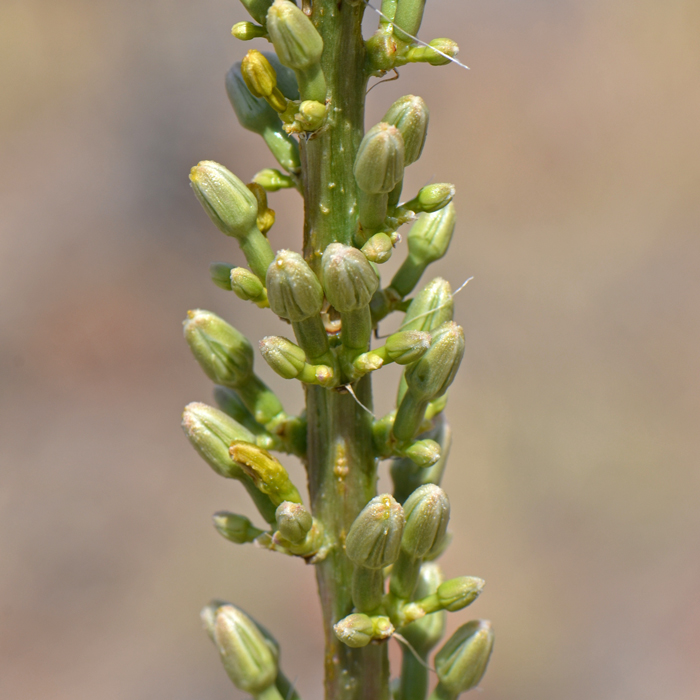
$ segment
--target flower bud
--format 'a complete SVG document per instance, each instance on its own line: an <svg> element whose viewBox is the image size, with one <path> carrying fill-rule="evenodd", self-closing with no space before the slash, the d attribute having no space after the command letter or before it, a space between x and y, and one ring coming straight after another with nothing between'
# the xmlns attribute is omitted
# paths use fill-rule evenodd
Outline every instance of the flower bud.
<svg viewBox="0 0 700 700"><path fill-rule="evenodd" d="M348 533L345 544L347 557L356 565L370 569L381 569L393 563L399 555L404 524L403 508L389 494L383 494L371 499L354 521Z"/></svg>
<svg viewBox="0 0 700 700"><path fill-rule="evenodd" d="M390 236L383 232L379 232L370 237L360 250L370 262L380 264L389 260L393 251L393 243Z"/></svg>
<svg viewBox="0 0 700 700"><path fill-rule="evenodd" d="M267 28L271 39L281 63L295 70L306 70L319 63L323 49L323 40L311 21L296 5L288 0L276 0L269 9L267 16Z"/></svg>
<svg viewBox="0 0 700 700"><path fill-rule="evenodd" d="M260 171L254 176L253 181L269 192L275 192L282 189L295 187L295 180L290 176L286 175L275 169L266 168Z"/></svg>
<svg viewBox="0 0 700 700"><path fill-rule="evenodd" d="M459 51L459 47L455 41L445 38L440 38L430 41L428 46L417 46L410 48L406 55L406 62L425 62L435 66L445 65L449 63L451 58L455 58Z"/></svg>
<svg viewBox="0 0 700 700"><path fill-rule="evenodd" d="M443 257L447 251L455 228L456 217L454 205L450 203L445 207L433 213L427 214L422 214L410 229L407 236L409 255L421 264L426 265Z"/></svg>
<svg viewBox="0 0 700 700"><path fill-rule="evenodd" d="M354 174L358 186L364 193L375 194L389 193L403 177L404 163L404 142L400 130L387 123L381 122L369 130L361 141L357 154L354 166Z"/></svg>
<svg viewBox="0 0 700 700"><path fill-rule="evenodd" d="M276 520L278 530L281 536L293 543L298 543L303 541L311 529L313 524L313 520L312 516L309 512L302 504L285 501L278 506L276 512Z"/></svg>
<svg viewBox="0 0 700 700"><path fill-rule="evenodd" d="M334 631L339 640L348 646L354 648L364 647L374 640L388 639L394 632L394 628L387 616L375 616L371 617L364 614L356 613L347 616L338 622L334 627Z"/></svg>
<svg viewBox="0 0 700 700"><path fill-rule="evenodd" d="M240 240L246 237L256 225L258 209L257 200L245 184L223 166L212 161L203 161L190 170L190 180L195 194L214 224L224 233Z"/></svg>
<svg viewBox="0 0 700 700"><path fill-rule="evenodd" d="M440 545L445 535L450 515L450 505L446 494L440 487L433 484L427 484L420 487L409 497L404 505L404 511L406 522L401 545L404 550L414 558L422 558Z"/></svg>
<svg viewBox="0 0 700 700"><path fill-rule="evenodd" d="M265 288L259 278L254 274L245 268L237 267L230 270L230 287L239 298L245 301L251 301L262 304L267 302L267 297Z"/></svg>
<svg viewBox="0 0 700 700"><path fill-rule="evenodd" d="M408 367L404 375L411 394L419 400L429 401L442 396L454 379L464 353L464 337L463 328L452 322L447 322L434 331L431 347L424 356L416 363Z"/></svg>
<svg viewBox="0 0 700 700"><path fill-rule="evenodd" d="M474 577L458 577L447 581L441 584L437 590L437 597L440 603L441 608L451 612L456 612L471 604L481 593L485 584L485 580Z"/></svg>
<svg viewBox="0 0 700 700"><path fill-rule="evenodd" d="M292 379L298 377L303 370L306 363L306 357L304 351L296 345L285 338L276 336L267 336L261 340L259 345L260 351L263 357L277 374L287 379Z"/></svg>
<svg viewBox="0 0 700 700"><path fill-rule="evenodd" d="M237 544L242 544L252 542L265 531L255 527L247 517L225 511L221 511L213 514L213 520L216 530L225 538Z"/></svg>
<svg viewBox="0 0 700 700"><path fill-rule="evenodd" d="M298 491L291 481L286 470L278 460L265 450L249 442L235 441L230 445L229 453L232 458L252 480L256 487L262 492L268 495L275 506L279 506L283 501L290 501L296 503L301 503L301 498Z"/></svg>
<svg viewBox="0 0 700 700"><path fill-rule="evenodd" d="M396 40L392 34L380 29L371 37L365 43L367 55L371 69L374 74L381 74L392 69L394 67L398 46Z"/></svg>
<svg viewBox="0 0 700 700"><path fill-rule="evenodd" d="M235 388L249 379L253 371L253 350L248 340L238 331L215 314L202 310L192 310L187 313L188 318L184 323L184 335L195 357L207 376L216 383Z"/></svg>
<svg viewBox="0 0 700 700"><path fill-rule="evenodd" d="M299 106L295 118L304 131L314 131L320 128L324 123L326 116L326 104L313 100L303 100Z"/></svg>
<svg viewBox="0 0 700 700"><path fill-rule="evenodd" d="M418 160L422 152L426 139L429 120L429 110L424 100L420 96L408 95L396 100L381 120L396 127L402 135L404 146L404 165L408 166Z"/></svg>
<svg viewBox="0 0 700 700"><path fill-rule="evenodd" d="M440 458L441 454L440 446L434 440L428 439L414 441L411 445L403 450L402 455L413 461L416 465L422 469L427 469L437 463Z"/></svg>
<svg viewBox="0 0 700 700"><path fill-rule="evenodd" d="M277 80L275 70L265 56L255 49L250 49L244 58L241 65L241 72L246 85L252 94L256 97L269 97L277 86Z"/></svg>
<svg viewBox="0 0 700 700"><path fill-rule="evenodd" d="M448 205L452 200L455 194L455 189L454 185L447 183L437 183L422 188L414 199L401 206L403 208L418 213L422 212L431 213L438 211Z"/></svg>
<svg viewBox="0 0 700 700"><path fill-rule="evenodd" d="M227 263L219 262L210 263L210 276L215 285L227 291L231 291L231 272L234 266Z"/></svg>
<svg viewBox="0 0 700 700"><path fill-rule="evenodd" d="M267 13L272 3L272 0L241 0L242 4L253 18L260 24L264 26L266 22Z"/></svg>
<svg viewBox="0 0 700 700"><path fill-rule="evenodd" d="M323 304L323 289L318 279L306 261L298 253L287 250L281 250L277 254L273 262L268 269L266 283L270 306L277 315L292 322L299 322L319 313Z"/></svg>
<svg viewBox="0 0 700 700"><path fill-rule="evenodd" d="M367 259L359 249L339 243L332 243L326 247L322 257L323 285L329 303L339 312L352 311L369 305L371 299L378 286L379 282L377 275Z"/></svg>
<svg viewBox="0 0 700 700"><path fill-rule="evenodd" d="M195 449L212 468L216 472L223 477L240 479L244 474L241 468L231 460L229 453L229 446L232 441L237 440L254 441L254 436L249 431L233 419L221 411L202 403L194 402L187 405L182 416L182 425L184 432Z"/></svg>
<svg viewBox="0 0 700 700"><path fill-rule="evenodd" d="M459 628L438 652L435 657L435 666L440 683L437 692L440 697L455 698L461 693L465 692L478 685L486 670L491 653L494 639L490 622L485 620L476 620L465 624Z"/></svg>
<svg viewBox="0 0 700 700"><path fill-rule="evenodd" d="M231 32L234 38L244 41L246 41L266 36L267 33L264 27L255 24L247 21L239 22L234 25Z"/></svg>
<svg viewBox="0 0 700 700"><path fill-rule="evenodd" d="M427 352L431 344L431 337L429 333L415 330L408 330L404 331L400 331L391 335L386 339L385 348L388 360L401 365L408 365L414 363Z"/></svg>
<svg viewBox="0 0 700 700"><path fill-rule="evenodd" d="M430 332L453 318L454 306L450 284L442 278L438 277L433 280L417 294L409 306L400 330L418 330Z"/></svg>
<svg viewBox="0 0 700 700"><path fill-rule="evenodd" d="M225 669L235 686L245 692L258 695L274 684L277 674L277 661L268 643L254 622L239 609L231 605L222 605L216 612L213 634L215 643L219 651Z"/></svg>

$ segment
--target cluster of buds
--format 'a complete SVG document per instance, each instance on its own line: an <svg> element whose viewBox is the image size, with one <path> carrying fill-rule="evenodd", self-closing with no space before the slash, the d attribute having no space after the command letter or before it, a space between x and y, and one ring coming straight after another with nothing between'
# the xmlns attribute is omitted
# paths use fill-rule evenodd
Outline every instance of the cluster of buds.
<svg viewBox="0 0 700 700"><path fill-rule="evenodd" d="M199 402L187 405L181 425L194 448L219 476L239 481L251 497L263 522L223 510L214 515L214 527L226 540L303 558L314 565L340 553L352 574L352 604L333 625L338 640L352 649L384 643L394 636L411 644L395 699L424 698L428 679L415 664L416 653L423 663L444 634L446 613L461 610L475 601L485 584L479 577L460 577L445 581L435 560L448 546L449 499L440 486L452 439L442 411L465 350L464 331L455 321L451 284L438 276L416 291L427 266L445 256L455 229L454 186L447 183L430 184L401 203L405 168L418 160L426 143L429 110L422 98L408 94L392 104L380 121L355 141L353 234L307 256L271 245L275 213L268 205L267 194L289 188L306 194L305 143L331 127L333 100L322 67L324 41L306 0L300 8L290 0L241 0L253 19L233 26L233 35L242 40L267 39L276 52L251 51L226 74L226 90L240 125L262 137L281 170L266 167L246 183L218 162L201 161L189 173L193 191L217 229L236 241L247 266L218 262L210 266L211 279L218 287L271 312L290 325L290 337L266 336L259 343L260 354L277 375L323 392L354 393L351 387L391 362L404 367L394 411L373 421L368 441L375 462L390 458L394 492L372 497L339 538L308 505L274 451L307 459L308 416L288 414L276 394L255 373L253 346L245 336L218 315L204 310L190 311L184 323L185 338L202 371L214 382L217 408ZM233 683L262 700L298 697L279 669L279 648L268 632L235 606L214 601L201 616ZM447 63L458 51L455 43L442 38L426 44L416 39L426 0L383 0L379 29L365 44L365 79L410 62ZM487 666L494 638L488 621L474 621L461 626L434 657L439 680L433 700L448 700L477 685ZM381 285L380 268L401 240L398 229L409 222L406 258L386 286ZM399 329L372 347L378 324L392 312L404 313Z"/></svg>

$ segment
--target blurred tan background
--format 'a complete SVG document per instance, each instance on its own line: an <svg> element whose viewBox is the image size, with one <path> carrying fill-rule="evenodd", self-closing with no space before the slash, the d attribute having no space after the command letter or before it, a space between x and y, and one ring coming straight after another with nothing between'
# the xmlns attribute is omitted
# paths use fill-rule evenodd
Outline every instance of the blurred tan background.
<svg viewBox="0 0 700 700"><path fill-rule="evenodd" d="M411 92L424 95L433 112L425 157L409 170L407 194L431 180L457 183L460 223L449 257L433 267L456 286L474 276L460 296L457 317L467 330L468 352L448 409L457 438L445 484L453 504L454 543L444 561L448 575L482 575L488 587L474 607L451 618L452 627L475 616L493 619L497 635L494 658L478 697L484 700L696 700L700 695L700 479L698 451L700 303L700 4L695 0L429 0L422 37L451 36L463 47L459 57L473 69L405 67L399 81L382 85L369 94L368 119L377 120L395 97ZM198 609L213 596L231 599L258 617L282 642L284 666L307 700L320 699L322 646L313 572L299 562L224 542L210 525L210 513L223 508L253 513L239 490L215 476L189 447L179 427L180 410L189 400L210 400L210 387L182 340L180 323L187 308L204 307L225 315L255 340L280 328L269 314L259 313L208 282L209 260L241 260L234 246L211 226L188 188L187 169L202 158L220 160L246 179L272 162L260 140L238 128L222 87L225 70L248 49L227 33L246 13L236 0L4 0L0 5L0 364L0 697L7 700L212 700L237 697L198 621ZM300 247L301 208L295 193L271 196L279 221L270 235L277 246ZM275 378L258 364L292 409L302 405L298 388ZM397 374L379 380L378 410L389 409Z"/></svg>

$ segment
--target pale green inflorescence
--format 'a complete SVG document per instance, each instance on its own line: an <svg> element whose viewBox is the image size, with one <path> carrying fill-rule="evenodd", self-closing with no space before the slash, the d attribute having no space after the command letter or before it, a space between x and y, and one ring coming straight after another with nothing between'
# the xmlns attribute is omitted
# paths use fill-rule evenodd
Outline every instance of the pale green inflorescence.
<svg viewBox="0 0 700 700"><path fill-rule="evenodd" d="M383 0L378 30L365 41L361 33L363 2L326 0L240 0L251 18L234 24L232 36L254 46L226 75L226 91L241 126L263 138L273 159L248 180L240 177L248 166L236 162L237 175L220 163L204 160L191 169L191 185L206 214L221 232L234 239L233 262L215 262L210 267L211 280L234 301L252 302L260 315L272 312L288 325L283 335L259 334L259 351L280 380L297 381L305 388L306 410L299 416L288 415L276 394L255 373L253 344L227 320L207 310L190 311L183 327L188 345L207 377L214 382L217 408L199 402L187 405L181 424L191 444L217 475L240 482L251 497L260 518L220 510L213 517L215 529L226 541L302 558L316 567L326 637L325 688L326 700L390 700L387 644L394 637L404 645L400 672L393 686L393 700L426 700L430 686L427 668L434 664L438 678L431 700L449 700L476 686L484 674L494 640L490 623L479 620L462 625L431 661L430 656L444 635L447 615L471 605L483 591L484 580L470 575L445 580L436 560L449 544L450 501L440 484L450 452L451 434L444 415L448 389L453 383L465 350L464 330L454 322L453 288L441 276L419 284L427 268L445 256L456 229L455 185L430 183L401 202L405 169L418 161L426 144L430 115L424 99L411 93L386 106L383 119L364 132L364 102L368 79L414 61L443 66L458 50L451 39L416 40L428 3L424 0ZM301 700L280 669L279 645L260 624L231 604L215 601L202 610L202 619L231 680L241 690L263 700ZM280 246L268 197L283 189L298 190L305 204L304 241L298 252ZM379 419L372 414L371 375L392 362L404 367L394 410ZM303 495L274 451L298 455L307 469L309 496ZM394 493L376 494L377 471L380 460L390 458ZM389 283L380 284L381 267L395 252L404 258ZM381 322L390 314L403 314L392 332L378 340ZM403 224L412 224L401 243Z"/></svg>

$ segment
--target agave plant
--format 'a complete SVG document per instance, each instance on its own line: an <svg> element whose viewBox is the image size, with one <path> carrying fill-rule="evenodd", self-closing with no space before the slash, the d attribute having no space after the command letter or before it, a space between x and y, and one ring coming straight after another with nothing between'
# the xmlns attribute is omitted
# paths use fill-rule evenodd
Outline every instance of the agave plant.
<svg viewBox="0 0 700 700"><path fill-rule="evenodd" d="M225 320L206 310L190 311L184 325L186 341L205 373L214 383L217 408L200 403L187 405L183 417L184 432L200 455L220 476L241 481L260 514L259 523L230 512L215 513L214 526L228 540L298 557L315 566L325 633L325 698L337 700L422 700L428 695L431 662L439 678L430 698L449 700L477 685L485 672L494 638L488 621L467 622L430 658L444 633L446 613L460 610L476 600L485 582L468 576L445 581L435 560L448 546L449 499L440 486L450 447L450 430L444 417L447 394L464 354L464 330L453 322L453 293L448 281L438 277L416 290L428 266L445 255L455 228L454 186L442 183L429 185L402 202L403 171L420 157L428 130L429 110L422 98L409 94L390 105L382 120L364 132L364 109L368 80L409 63L449 64L458 46L448 38L425 42L418 38L425 0L383 0L377 32L365 41L360 28L366 3L355 0L263 0L241 0L252 19L233 26L235 38L271 43L274 52L251 51L227 73L226 90L241 126L263 137L277 163L245 183L221 164L203 160L190 171L193 190L214 225L237 242L247 267L215 262L210 269L215 284L289 322L289 337L265 336L258 347L263 358L283 379L300 381L307 405L301 416L288 415L275 393L256 376L252 343ZM227 673L238 688L264 700L299 698L279 667L279 647L267 631L234 605L215 600L202 613L204 624L219 651ZM299 251L275 250L269 233L276 219L266 196L286 187L298 190L304 201L303 239ZM404 366L394 411L379 419L372 414L372 374L391 362ZM308 472L308 495L305 499L274 452L299 456ZM391 683L387 646L393 637L403 645L400 676ZM380 322L392 313L404 314L399 330L381 341L372 337ZM380 266L404 246L405 259L386 286L380 283ZM379 461L390 460L394 494L376 494ZM400 244L399 228L410 223L405 245Z"/></svg>

